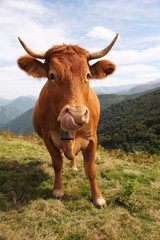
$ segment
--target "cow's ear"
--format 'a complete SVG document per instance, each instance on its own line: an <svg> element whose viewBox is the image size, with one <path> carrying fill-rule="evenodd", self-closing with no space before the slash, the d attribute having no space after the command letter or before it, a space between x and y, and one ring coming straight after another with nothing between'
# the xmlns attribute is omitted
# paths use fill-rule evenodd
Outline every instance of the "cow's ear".
<svg viewBox="0 0 160 240"><path fill-rule="evenodd" d="M97 62L91 66L90 67L90 71L93 79L102 79L106 77L110 74L111 74L115 71L116 67L113 63L107 60L102 60Z"/></svg>
<svg viewBox="0 0 160 240"><path fill-rule="evenodd" d="M20 68L20 69L24 70L27 74L32 76L36 78L40 78L47 77L46 69L45 68L45 64L41 62L35 58L32 57L28 55L20 57L17 61L18 65Z"/></svg>

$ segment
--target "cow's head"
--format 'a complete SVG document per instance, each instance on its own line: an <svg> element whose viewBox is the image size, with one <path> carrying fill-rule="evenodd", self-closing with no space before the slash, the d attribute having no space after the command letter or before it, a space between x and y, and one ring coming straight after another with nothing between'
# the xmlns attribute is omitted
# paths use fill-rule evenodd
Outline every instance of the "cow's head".
<svg viewBox="0 0 160 240"><path fill-rule="evenodd" d="M18 64L20 68L30 75L37 78L41 78L45 77L48 78L48 89L50 101L52 106L52 110L57 119L60 123L63 130L68 131L73 131L77 130L84 124L89 123L89 110L87 107L88 98L89 94L89 79L102 79L109 75L113 73L115 69L115 65L111 62L107 60L98 61L94 64L90 66L89 61L93 59L97 59L102 57L106 55L110 50L114 44L118 36L118 33L109 46L104 49L100 51L91 53L77 46L69 45L54 46L46 52L40 52L31 50L19 37L20 42L26 51L30 55L23 56L18 59ZM36 58L45 59L44 64Z"/></svg>

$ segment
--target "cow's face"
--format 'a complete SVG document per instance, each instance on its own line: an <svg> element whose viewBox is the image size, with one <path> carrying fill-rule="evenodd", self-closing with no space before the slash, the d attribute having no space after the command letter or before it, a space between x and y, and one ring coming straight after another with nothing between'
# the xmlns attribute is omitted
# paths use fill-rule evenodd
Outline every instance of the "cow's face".
<svg viewBox="0 0 160 240"><path fill-rule="evenodd" d="M89 94L89 83L90 79L100 79L104 78L108 75L113 73L115 69L115 65L111 62L106 60L96 62L91 67L88 62L88 53L87 51L76 46L71 46L63 45L61 46L57 46L52 48L45 53L45 62L43 63L35 58L28 55L18 58L18 64L20 68L28 73L28 74L38 78L44 77L48 77L48 86L47 90L49 94L50 101L54 115L60 123L62 129L66 131L74 131L80 129L82 125L83 125L89 122L89 110L87 106Z"/></svg>
<svg viewBox="0 0 160 240"><path fill-rule="evenodd" d="M60 123L63 130L76 130L80 128L83 124L88 123L89 119L89 111L87 107L88 98L89 92L89 80L91 75L87 61L86 57L82 54L77 54L71 47L70 52L68 48L66 48L65 51L59 52L59 54L46 54L47 71L48 79L48 90L51 104L55 115L56 115L57 119Z"/></svg>

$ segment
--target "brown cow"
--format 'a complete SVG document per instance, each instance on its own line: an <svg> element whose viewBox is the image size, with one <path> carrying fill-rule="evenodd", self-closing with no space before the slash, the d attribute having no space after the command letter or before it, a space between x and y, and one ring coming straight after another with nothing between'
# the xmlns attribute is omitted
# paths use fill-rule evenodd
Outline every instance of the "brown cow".
<svg viewBox="0 0 160 240"><path fill-rule="evenodd" d="M88 60L95 59L105 56L110 50L114 44L118 36L118 34L107 48L97 52L91 53L77 46L67 45L54 46L46 52L33 51L19 38L21 44L29 55L20 57L17 62L20 68L33 77L40 78L46 77L48 79L41 92L38 100L34 108L33 115L33 125L39 136L43 139L48 150L51 156L55 174L54 186L52 195L57 198L62 199L63 195L63 188L61 174L63 161L60 150L62 150L67 158L71 160L71 166L76 169L75 155L77 155L81 150L84 158L84 166L86 174L90 182L91 194L94 204L99 208L105 208L106 202L98 188L96 181L95 158L97 143L97 136L96 131L98 123L100 110L98 98L94 92L89 86L89 79L101 79L113 73L115 69L115 65L111 62L107 60L99 61L90 66ZM36 58L45 59L44 64Z"/></svg>

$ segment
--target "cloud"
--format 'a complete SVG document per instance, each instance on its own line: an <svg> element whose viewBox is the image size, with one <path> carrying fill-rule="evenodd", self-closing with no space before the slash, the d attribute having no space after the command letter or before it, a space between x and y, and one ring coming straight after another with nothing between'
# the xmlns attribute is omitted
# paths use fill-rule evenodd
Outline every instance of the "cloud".
<svg viewBox="0 0 160 240"><path fill-rule="evenodd" d="M9 66L1 67L0 70L0 79L1 77L0 86L0 96L7 99L13 99L17 97L18 96L24 96L29 95L38 96L43 86L46 81L45 79L39 80L38 80L26 75L23 71L20 71L16 65L11 65L13 66Z"/></svg>
<svg viewBox="0 0 160 240"><path fill-rule="evenodd" d="M124 65L117 68L117 73L118 75L122 75L126 74L125 75L129 74L136 75L142 74L146 73L144 74L156 73L160 73L159 70L160 69L158 69L154 66L147 65L141 64L135 64L133 65Z"/></svg>
<svg viewBox="0 0 160 240"><path fill-rule="evenodd" d="M138 63L136 64L148 63L152 64L155 62L159 62L160 60L160 45L154 47L153 48L149 48L141 50L135 50L131 49L125 50L111 50L107 56L110 60L114 62L118 65L133 64Z"/></svg>
<svg viewBox="0 0 160 240"><path fill-rule="evenodd" d="M39 50L47 50L54 44L66 42L70 42L70 38L65 23L60 22L58 13L55 9L50 9L48 5L43 5L42 2L36 0L32 1L23 0L25 1L17 0L16 1L10 0L6 1L4 0L0 2L0 29L1 27L0 38L2 43L4 43L0 45L0 60L12 63L21 53L24 54L17 39L18 35L33 48Z"/></svg>
<svg viewBox="0 0 160 240"><path fill-rule="evenodd" d="M110 76L103 80L97 80L91 81L91 85L92 87L97 86L117 86L131 84L142 84L147 82L157 80L155 79L160 79L160 74L159 67L152 66L143 64L133 64L129 65L122 65L118 66L117 64L117 68L114 74Z"/></svg>
<svg viewBox="0 0 160 240"><path fill-rule="evenodd" d="M113 38L115 37L116 33L102 26L96 26L92 28L86 35L88 37L96 40L101 39L109 41L114 39Z"/></svg>

